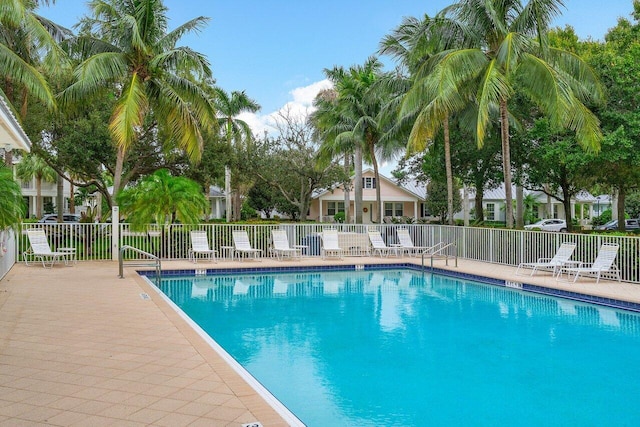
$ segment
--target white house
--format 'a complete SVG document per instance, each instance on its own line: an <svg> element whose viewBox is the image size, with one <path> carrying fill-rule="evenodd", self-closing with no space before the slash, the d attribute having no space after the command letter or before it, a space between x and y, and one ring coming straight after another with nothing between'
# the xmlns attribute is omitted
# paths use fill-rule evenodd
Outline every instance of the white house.
<svg viewBox="0 0 640 427"><path fill-rule="evenodd" d="M370 168L363 171L363 223L382 223L380 216L376 197L376 187L380 184L381 196L381 201L383 208L383 217L411 217L417 219L429 216L424 205L426 193L426 185L413 182L400 185L380 173L380 183L376 182L374 171ZM344 197L344 187L339 185L332 188L316 192L312 197L308 218L322 222L333 222L335 213L345 212ZM354 206L355 195L353 190L355 177L353 175L350 196L350 217L346 222L354 222Z"/></svg>

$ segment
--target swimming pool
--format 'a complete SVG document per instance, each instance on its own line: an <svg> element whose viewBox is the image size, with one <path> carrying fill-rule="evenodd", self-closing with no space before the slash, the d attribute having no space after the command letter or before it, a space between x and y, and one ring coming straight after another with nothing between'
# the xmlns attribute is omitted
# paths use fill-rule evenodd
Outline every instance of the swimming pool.
<svg viewBox="0 0 640 427"><path fill-rule="evenodd" d="M160 288L166 295L308 426L487 425L638 425L640 415L636 401L640 391L640 375L635 367L640 359L640 318L639 314L406 269L330 271L237 274L163 278Z"/></svg>

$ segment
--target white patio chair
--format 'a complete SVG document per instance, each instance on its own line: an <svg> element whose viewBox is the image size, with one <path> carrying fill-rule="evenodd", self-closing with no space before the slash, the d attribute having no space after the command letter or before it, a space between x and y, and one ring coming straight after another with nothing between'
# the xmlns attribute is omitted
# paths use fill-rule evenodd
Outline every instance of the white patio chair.
<svg viewBox="0 0 640 427"><path fill-rule="evenodd" d="M379 231L375 230L369 230L368 235L373 249L372 253L375 257L376 253L377 252L381 258L383 255L388 257L392 252L397 256L399 255L399 252L403 251L403 248L398 246L387 246L382 237Z"/></svg>
<svg viewBox="0 0 640 427"><path fill-rule="evenodd" d="M572 263L569 260L573 254L577 245L573 243L568 243L566 242L561 244L554 256L551 258L540 258L535 262L524 262L520 263L516 271L516 275L522 275L521 270L523 268L532 268L530 276L533 276L539 269L552 270L553 276L555 276L559 273L561 268L565 266L569 263Z"/></svg>
<svg viewBox="0 0 640 427"><path fill-rule="evenodd" d="M396 230L397 235L400 247L410 255L414 255L416 256L421 253L426 252L432 251L435 247L440 245L439 244L434 246L416 246L414 245L408 229L404 228L401 228Z"/></svg>
<svg viewBox="0 0 640 427"><path fill-rule="evenodd" d="M47 238L45 231L41 229L31 229L26 231L30 244L30 251L26 251L22 254L26 265L28 265L28 258L32 257L35 259L39 258L42 262L44 268L48 268L44 260L51 260L50 269L56 261L63 260L67 266L68 264L68 257L72 252L52 251Z"/></svg>
<svg viewBox="0 0 640 427"><path fill-rule="evenodd" d="M252 255L254 259L257 260L258 255L262 253L262 250L253 248L251 246L247 232L244 230L234 230L232 234L234 245L234 253L238 255L238 258L242 260L244 258Z"/></svg>
<svg viewBox="0 0 640 427"><path fill-rule="evenodd" d="M613 275L620 283L621 279L620 271L614 263L616 257L620 246L616 244L606 244L606 243L601 246L596 258L592 264L587 264L581 263L576 267L562 267L557 277L557 281L561 279L563 273L567 273L567 281L571 281L571 275L574 275L572 282L576 282L578 277L586 275L596 277L596 283L599 283L600 278L604 275Z"/></svg>
<svg viewBox="0 0 640 427"><path fill-rule="evenodd" d="M321 238L321 256L323 260L328 256L334 256L343 259L344 249L339 246L338 239L338 231L333 229L328 229L330 230L325 230L320 234Z"/></svg>
<svg viewBox="0 0 640 427"><path fill-rule="evenodd" d="M212 260L217 263L216 255L218 251L210 248L206 231L190 231L191 245L191 249L189 249L188 256L189 260L193 262L193 263L197 263L197 255L204 255L208 256L209 260Z"/></svg>
<svg viewBox="0 0 640 427"><path fill-rule="evenodd" d="M273 246L272 251L278 259L288 256L294 258L301 259L302 251L298 248L290 248L287 234L285 230L278 230L274 229L272 231L271 229L272 241Z"/></svg>

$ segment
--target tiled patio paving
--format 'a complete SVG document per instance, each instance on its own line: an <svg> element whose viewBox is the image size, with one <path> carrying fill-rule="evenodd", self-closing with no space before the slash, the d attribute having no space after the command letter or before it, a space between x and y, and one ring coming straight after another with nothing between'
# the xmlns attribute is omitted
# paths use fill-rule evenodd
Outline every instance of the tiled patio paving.
<svg viewBox="0 0 640 427"><path fill-rule="evenodd" d="M164 426L202 425L211 426L236 426L256 421L265 426L287 426L284 419L260 396L131 269L127 269L124 280L117 278L117 264L113 262L87 262L71 267L57 266L52 269L16 265L0 283L0 425L121 426L151 425ZM532 278L517 277L529 283L572 290L624 300L640 302L640 285L606 282L597 284L591 279L578 284L557 282L547 274ZM346 264L378 262L398 262L397 259L347 258L343 261L326 261L305 258L302 262L221 262L217 265L199 262L198 268L237 266L325 265L331 262ZM460 260L458 270L491 277L514 279L514 268ZM163 262L164 269L194 268L193 264L185 262ZM444 267L444 261L436 261L437 267ZM148 294L152 299L144 299L140 294Z"/></svg>

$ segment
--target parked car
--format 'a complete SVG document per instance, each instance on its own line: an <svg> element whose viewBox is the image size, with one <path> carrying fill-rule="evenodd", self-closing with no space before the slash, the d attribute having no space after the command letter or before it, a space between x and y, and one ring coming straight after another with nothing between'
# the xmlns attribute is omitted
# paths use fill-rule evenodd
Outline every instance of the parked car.
<svg viewBox="0 0 640 427"><path fill-rule="evenodd" d="M63 223L76 223L80 222L80 214L63 214ZM58 219L57 214L46 214L37 222L42 223L57 223Z"/></svg>
<svg viewBox="0 0 640 427"><path fill-rule="evenodd" d="M640 219L625 219L625 230L635 230L640 229ZM598 230L618 230L618 220L612 220L603 225L597 226L593 229Z"/></svg>
<svg viewBox="0 0 640 427"><path fill-rule="evenodd" d="M567 226L565 220L557 219L543 219L533 224L528 224L523 227L527 230L551 231L554 232L567 232Z"/></svg>

